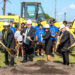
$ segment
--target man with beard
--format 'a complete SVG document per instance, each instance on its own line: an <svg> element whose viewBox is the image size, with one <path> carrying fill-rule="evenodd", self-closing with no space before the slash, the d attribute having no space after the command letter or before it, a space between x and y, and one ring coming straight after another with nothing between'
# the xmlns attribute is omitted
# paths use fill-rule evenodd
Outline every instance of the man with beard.
<svg viewBox="0 0 75 75"><path fill-rule="evenodd" d="M37 30L35 31L39 30L39 25L40 27L41 23L40 21L37 21L37 27L36 25L34 29ZM44 27L41 28L44 30Z"/></svg>
<svg viewBox="0 0 75 75"><path fill-rule="evenodd" d="M54 56L55 50L56 41L56 37L58 32L58 29L55 25L54 27L54 22L52 21L49 23L51 24L50 27L51 38L50 38L52 42L52 56Z"/></svg>

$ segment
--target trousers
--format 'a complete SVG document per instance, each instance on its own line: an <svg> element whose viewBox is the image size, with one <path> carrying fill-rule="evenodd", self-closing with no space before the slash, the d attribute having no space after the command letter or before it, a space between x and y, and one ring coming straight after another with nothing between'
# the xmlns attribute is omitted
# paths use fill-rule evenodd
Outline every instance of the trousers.
<svg viewBox="0 0 75 75"><path fill-rule="evenodd" d="M23 44L24 56L23 60L26 61L28 60L27 57L28 59L29 57L29 61L33 61L33 56L34 50L32 46L24 43Z"/></svg>
<svg viewBox="0 0 75 75"><path fill-rule="evenodd" d="M64 66L65 65L69 65L69 52L68 51L64 51L63 53L62 51L63 61Z"/></svg>
<svg viewBox="0 0 75 75"><path fill-rule="evenodd" d="M9 63L8 57L8 53L9 52L5 51L5 64L8 65ZM10 65L14 66L14 58L12 57L10 57Z"/></svg>

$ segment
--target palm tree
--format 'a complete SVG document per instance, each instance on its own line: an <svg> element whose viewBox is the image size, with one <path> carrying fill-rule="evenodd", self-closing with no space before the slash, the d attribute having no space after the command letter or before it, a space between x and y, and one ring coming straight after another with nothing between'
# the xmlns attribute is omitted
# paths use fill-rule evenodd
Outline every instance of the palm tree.
<svg viewBox="0 0 75 75"><path fill-rule="evenodd" d="M5 15L6 6L6 2L8 1L11 2L8 0L4 0L1 2L0 3L4 2L3 3L3 7L2 9L3 11L3 15Z"/></svg>

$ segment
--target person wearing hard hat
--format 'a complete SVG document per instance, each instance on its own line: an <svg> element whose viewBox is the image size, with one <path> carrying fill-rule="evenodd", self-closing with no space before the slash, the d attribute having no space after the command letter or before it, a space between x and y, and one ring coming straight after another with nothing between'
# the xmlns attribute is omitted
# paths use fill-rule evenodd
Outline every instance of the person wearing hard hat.
<svg viewBox="0 0 75 75"><path fill-rule="evenodd" d="M47 57L47 61L51 61L50 52L51 54L51 48L52 42L50 38L51 38L51 34L49 28L49 24L46 24L44 28L45 28L44 31L45 29L45 34L43 38L45 41L45 46Z"/></svg>
<svg viewBox="0 0 75 75"><path fill-rule="evenodd" d="M13 48L14 50L15 46L15 41L14 36L12 30L9 29L9 24L6 22L5 21L3 25L4 27L4 28L2 32L2 40L5 46L9 48ZM6 52L5 50L5 64L8 65L9 65L8 54L7 50ZM13 66L14 66L14 58L11 57L10 65Z"/></svg>
<svg viewBox="0 0 75 75"><path fill-rule="evenodd" d="M29 58L29 61L33 61L33 54L34 50L32 46L32 40L34 40L35 33L35 29L32 28L32 21L31 20L27 20L27 27L24 28L22 32L23 40L23 44L24 56L22 63L24 63L28 61L27 58Z"/></svg>
<svg viewBox="0 0 75 75"><path fill-rule="evenodd" d="M42 29L42 25L40 23L39 28L36 32L36 40L38 41L37 44L37 56L39 57L41 53L41 56L44 56L44 45L43 47L44 40L41 38L43 38L44 30Z"/></svg>
<svg viewBox="0 0 75 75"><path fill-rule="evenodd" d="M63 58L63 64L65 65L69 65L69 50L66 49L70 46L70 34L66 29L65 25L61 24L63 25L60 25L60 29L62 33L61 34L60 42L58 47L57 51L62 54Z"/></svg>
<svg viewBox="0 0 75 75"><path fill-rule="evenodd" d="M61 24L60 27L61 32L63 32L63 28L64 30L66 28L64 24Z"/></svg>

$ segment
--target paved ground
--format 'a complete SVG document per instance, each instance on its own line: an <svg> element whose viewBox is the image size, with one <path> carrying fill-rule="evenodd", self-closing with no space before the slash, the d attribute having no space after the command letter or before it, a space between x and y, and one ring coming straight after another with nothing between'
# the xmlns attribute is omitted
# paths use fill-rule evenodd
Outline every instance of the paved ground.
<svg viewBox="0 0 75 75"><path fill-rule="evenodd" d="M0 75L75 75L75 64L74 64L71 66L65 66L59 63L57 64L58 63L49 62L41 61L37 61L39 62L34 63L36 62L28 62L24 64L14 67L6 67L0 68Z"/></svg>

